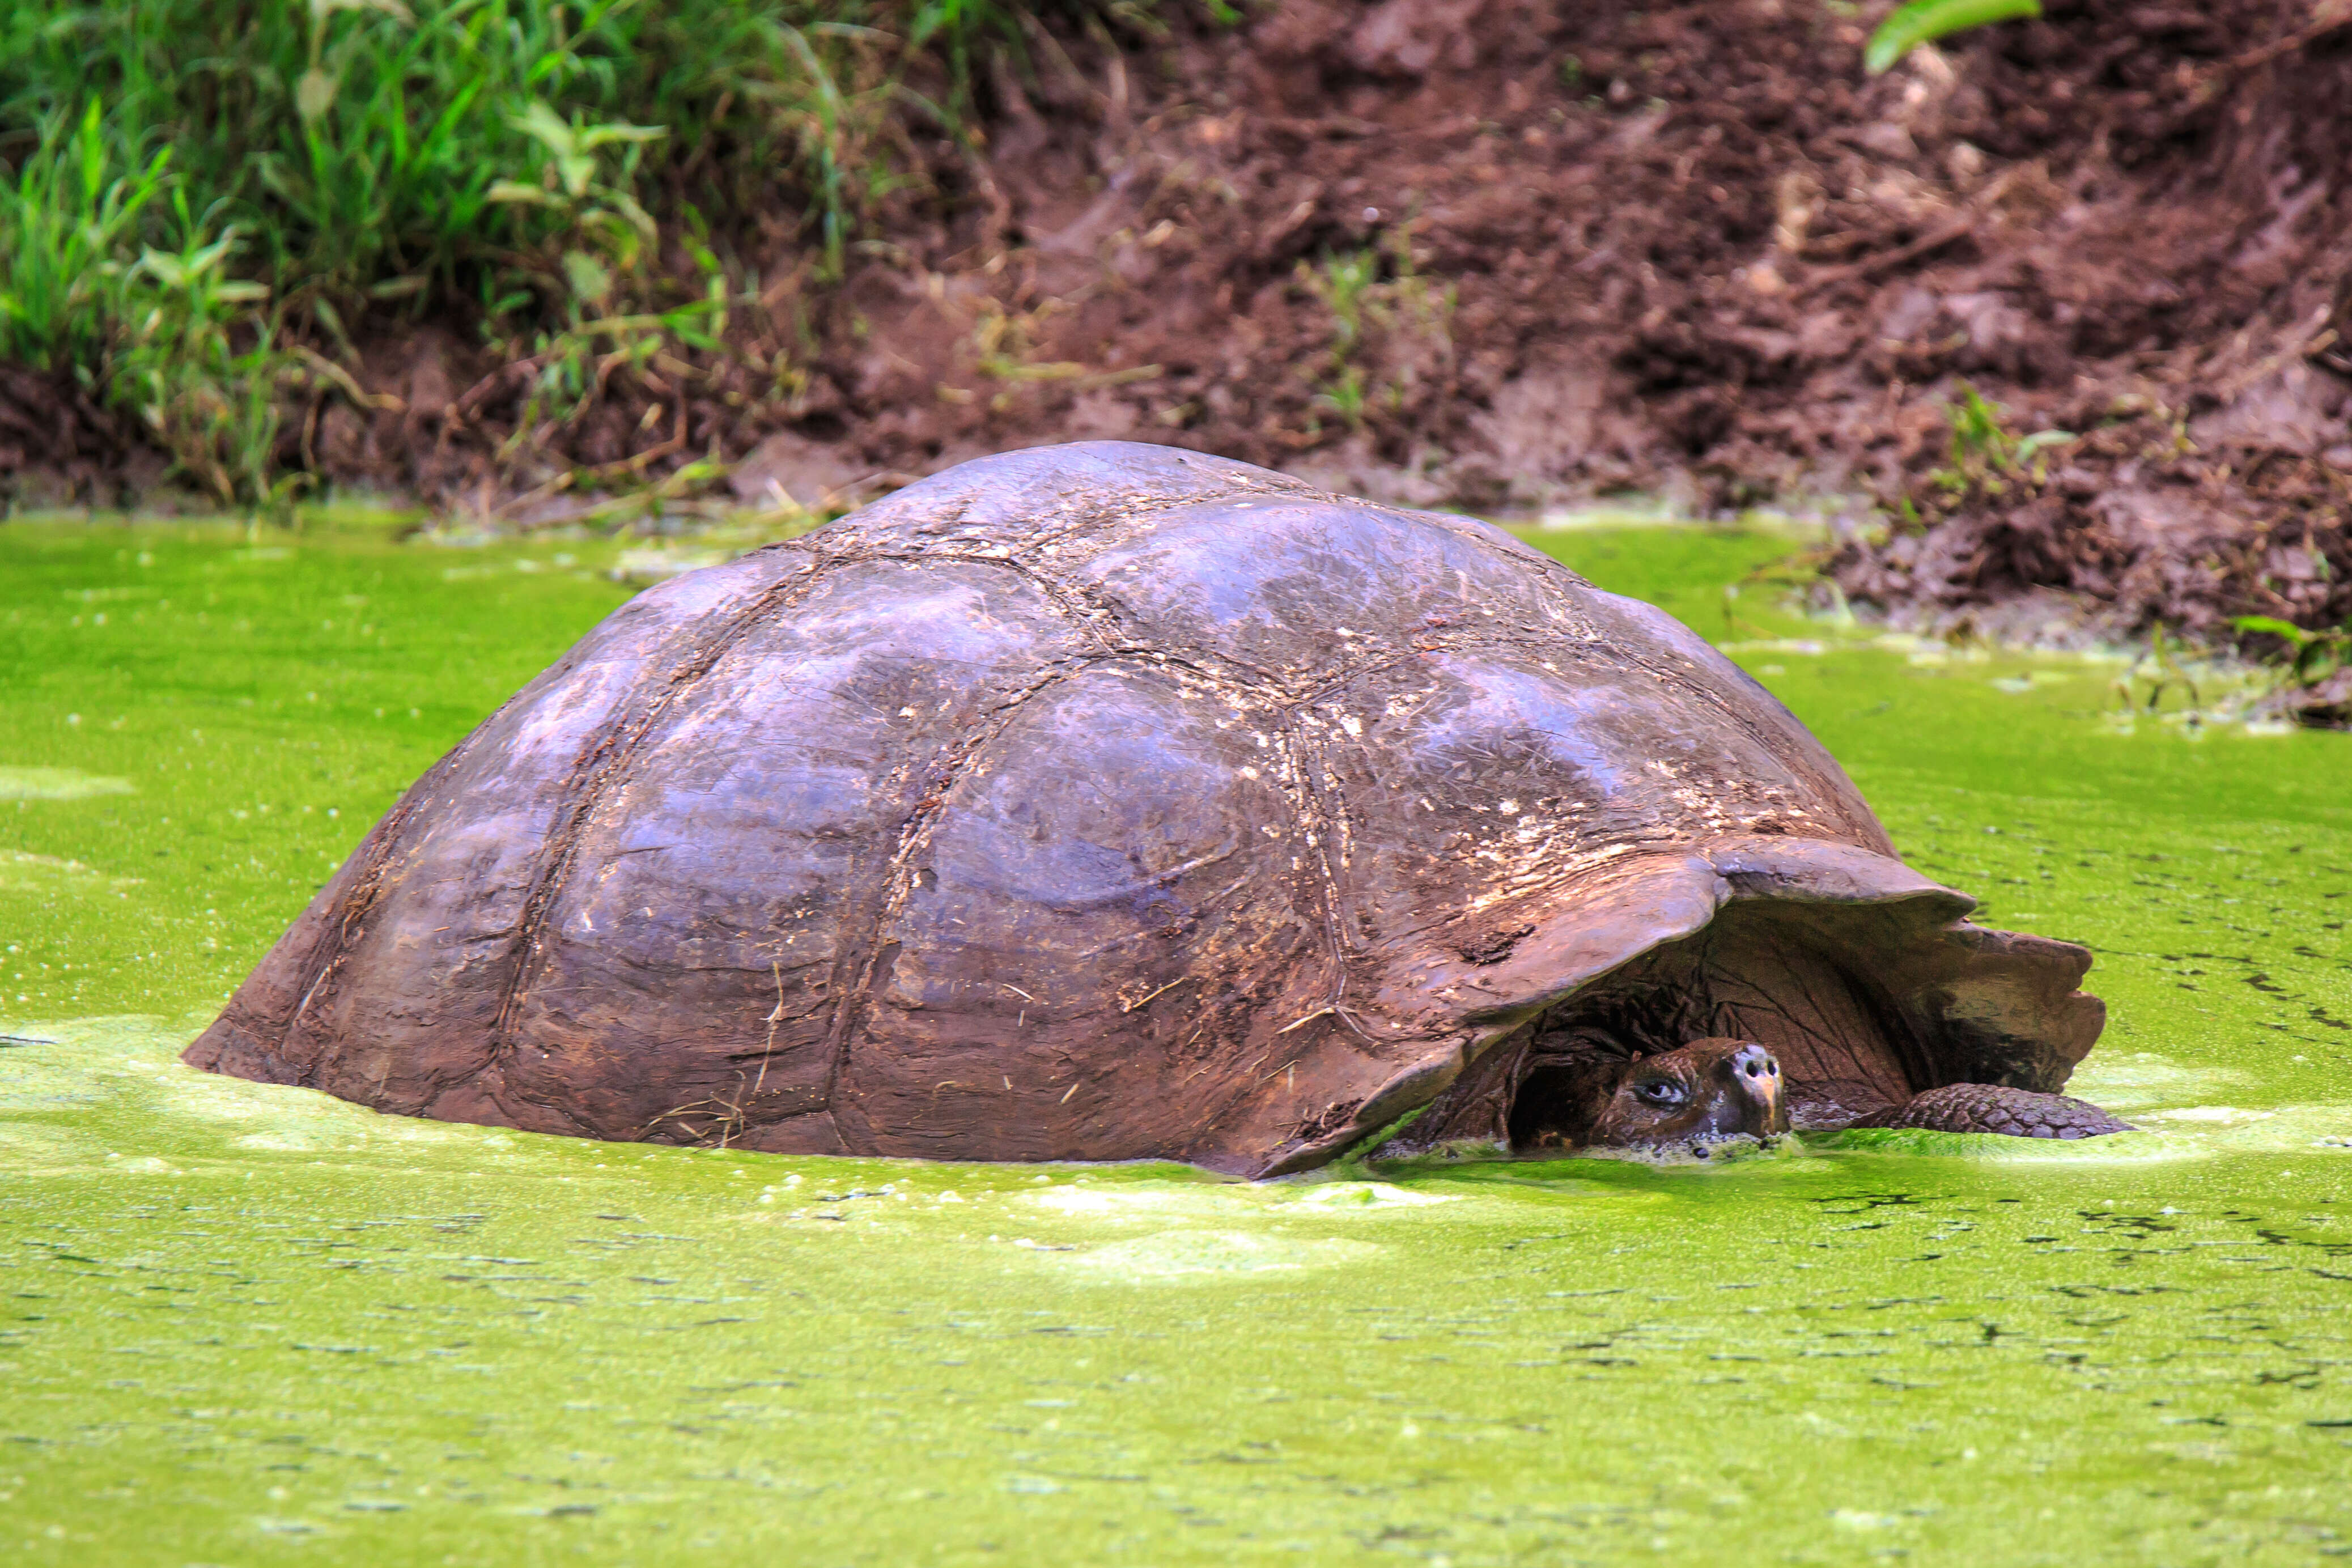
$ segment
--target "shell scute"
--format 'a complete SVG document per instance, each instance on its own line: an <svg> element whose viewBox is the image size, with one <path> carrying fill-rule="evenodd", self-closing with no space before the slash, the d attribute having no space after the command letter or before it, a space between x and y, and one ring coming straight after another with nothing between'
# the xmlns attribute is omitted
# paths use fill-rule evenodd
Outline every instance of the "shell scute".
<svg viewBox="0 0 2352 1568"><path fill-rule="evenodd" d="M1391 512L1317 497L1212 502L1158 514L1147 528L1093 555L1073 576L1156 646L1182 650L1188 657L1217 656L1262 674L1296 699L1354 667L1404 655L1434 637L1520 636L1538 627L1549 635L1575 637L1590 630L1559 590L1574 579L1562 569L1517 560L1482 534L1433 526L1399 529Z"/></svg>
<svg viewBox="0 0 2352 1568"><path fill-rule="evenodd" d="M562 831L596 776L699 658L713 631L756 616L796 563L769 557L689 575L632 601L509 701L413 787L331 884L306 942L289 933L264 965L264 983L243 988L191 1056L199 1065L298 1082L364 1087L370 1104L415 1113L488 1065L519 954L515 939L542 890L548 842Z"/></svg>
<svg viewBox="0 0 2352 1568"><path fill-rule="evenodd" d="M518 992L512 1020L502 1086L527 1102L561 1097L574 1083L577 1113L606 1137L696 1134L740 1107L745 1124L788 1120L830 1105L842 1049L837 1036L911 826L981 743L998 714L1064 667L1084 646L1031 583L982 563L863 561L833 568L793 608L714 664L704 698L640 744L628 776L615 780L579 827L572 868L549 908L534 967Z"/></svg>
<svg viewBox="0 0 2352 1568"><path fill-rule="evenodd" d="M962 775L911 850L909 873L878 939L894 953L887 979L873 995L868 1026L902 1045L854 1059L849 1081L883 1152L929 1152L911 1107L944 1080L962 1083L1008 1051L1053 1069L990 1079L1006 1125L1020 1125L1038 1157L1114 1157L1134 1118L1108 1136L1063 1107L1083 1068L1100 1060L1104 1019L1118 1019L1124 1036L1116 1058L1121 1097L1141 1106L1157 1102L1171 1134L1199 1118L1201 1095L1185 1104L1172 1091L1248 1042L1244 996L1314 984L1326 957L1299 918L1291 803L1248 735L1199 722L1156 668L1094 667L1029 701L991 748L992 765Z"/></svg>

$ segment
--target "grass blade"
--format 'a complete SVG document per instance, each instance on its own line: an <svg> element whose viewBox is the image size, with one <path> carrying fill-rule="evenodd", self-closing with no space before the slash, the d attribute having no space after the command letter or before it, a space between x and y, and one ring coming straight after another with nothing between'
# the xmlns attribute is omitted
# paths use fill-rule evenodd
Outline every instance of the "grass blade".
<svg viewBox="0 0 2352 1568"><path fill-rule="evenodd" d="M1885 72L1916 47L1957 32L1999 21L2039 17L2042 14L2040 0L1912 0L1891 14L1872 35L1864 53L1865 72L1874 76Z"/></svg>

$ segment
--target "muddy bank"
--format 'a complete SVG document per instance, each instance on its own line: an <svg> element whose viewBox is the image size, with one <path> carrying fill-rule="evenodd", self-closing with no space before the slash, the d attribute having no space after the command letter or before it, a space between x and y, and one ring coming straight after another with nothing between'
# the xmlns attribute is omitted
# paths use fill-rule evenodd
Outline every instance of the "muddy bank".
<svg viewBox="0 0 2352 1568"><path fill-rule="evenodd" d="M2328 625L2352 613L2346 518L2352 455L2352 17L2284 0L2191 5L2051 3L2047 19L1967 34L1873 80L1859 67L1873 5L1850 17L1807 0L1637 6L1515 0L1284 0L1234 29L1179 18L1156 43L1041 35L1032 73L994 71L982 146L934 145L924 190L890 204L839 283L822 284L787 214L735 214L735 244L765 281L716 353L672 348L612 371L561 421L532 397L537 360L499 361L477 346L459 308L362 323L349 388L322 381L287 421L281 459L335 483L390 486L523 520L562 515L577 493L727 462L737 494L843 500L1002 446L1105 435L1188 444L1412 502L1521 512L1631 490L1710 510L1795 500L1898 519L1891 538L1863 528L1833 569L1849 593L1936 620L1970 615L2033 590L2117 630L2217 633L2242 612ZM1998 406L2005 440L2069 431L2014 463L1953 449L1949 411L1963 379Z"/></svg>

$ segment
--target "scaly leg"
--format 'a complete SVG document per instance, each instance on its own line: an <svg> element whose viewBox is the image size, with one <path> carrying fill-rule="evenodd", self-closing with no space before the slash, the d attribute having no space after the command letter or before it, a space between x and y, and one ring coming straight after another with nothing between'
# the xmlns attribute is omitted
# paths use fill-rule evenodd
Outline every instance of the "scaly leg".
<svg viewBox="0 0 2352 1568"><path fill-rule="evenodd" d="M1905 1103L1867 1114L1850 1124L1855 1127L1906 1128L2073 1140L2136 1129L2095 1106L2070 1097L1988 1084L1958 1083L1922 1092Z"/></svg>

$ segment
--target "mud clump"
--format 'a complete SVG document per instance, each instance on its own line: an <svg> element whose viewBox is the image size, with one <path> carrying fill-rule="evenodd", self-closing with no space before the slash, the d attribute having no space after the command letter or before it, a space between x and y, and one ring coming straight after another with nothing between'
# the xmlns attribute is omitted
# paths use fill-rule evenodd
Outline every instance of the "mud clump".
<svg viewBox="0 0 2352 1568"><path fill-rule="evenodd" d="M2328 625L2352 612L2345 531L2352 432L2352 17L2290 0L2124 6L2051 0L2045 18L1966 33L1873 79L1859 66L1874 5L1847 16L1808 0L1580 5L1525 0L1286 0L1230 30L1192 20L1123 48L1074 32L989 78L978 152L939 143L924 194L887 204L840 282L816 287L795 214L735 214L741 252L776 284L719 351L676 351L612 376L577 416L532 429L531 365L495 363L466 336L387 317L360 334L366 409L331 389L288 430L286 459L321 474L494 507L580 471L619 484L769 448L767 470L785 494L887 485L1005 446L1116 436L1209 450L1400 502L1523 512L1629 490L1711 512L1810 497L1908 519L1885 539L1860 531L1832 568L1848 592L1926 620L1966 618L2039 591L2076 620L2219 635L2237 613ZM1991 486L1948 481L1959 381L1999 407L2010 436L2074 432Z"/></svg>

